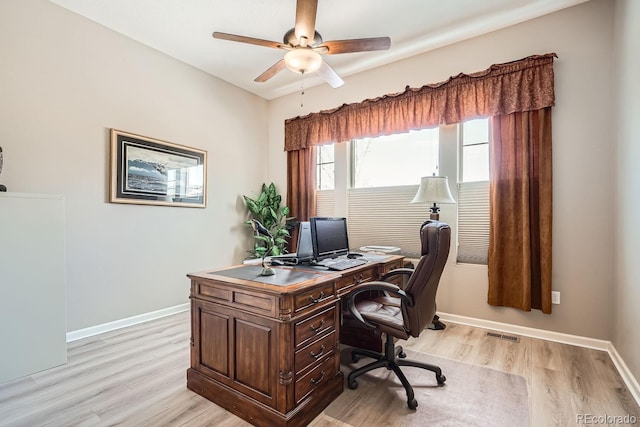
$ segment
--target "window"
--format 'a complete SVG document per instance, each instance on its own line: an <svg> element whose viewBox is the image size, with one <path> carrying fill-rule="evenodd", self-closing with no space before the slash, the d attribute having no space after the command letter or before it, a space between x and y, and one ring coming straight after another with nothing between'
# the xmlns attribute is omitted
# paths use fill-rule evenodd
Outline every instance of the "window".
<svg viewBox="0 0 640 427"><path fill-rule="evenodd" d="M487 264L489 231L489 119L477 119L450 126L382 137L356 140L345 143L319 146L318 168L317 215L322 216L346 216L348 220L350 246L354 251L366 245L400 246L403 255L412 258L420 257L419 227L428 217L428 209L426 205L410 203L418 188L420 177L434 174L448 176L450 187L458 189L457 205L440 205L441 209L457 210L457 262L468 264ZM319 153L326 150L325 156Z"/></svg>
<svg viewBox="0 0 640 427"><path fill-rule="evenodd" d="M317 163L316 161L317 168L316 175L317 179L316 186L316 190L330 190L334 188L335 182L334 176L335 174L335 157L334 144L329 144L327 145L322 145L317 147Z"/></svg>
<svg viewBox="0 0 640 427"><path fill-rule="evenodd" d="M355 140L351 143L353 164L352 171L352 188L363 188L413 185L420 182L421 176L430 175L436 172L438 167L438 128L385 136Z"/></svg>
<svg viewBox="0 0 640 427"><path fill-rule="evenodd" d="M489 119L478 119L468 121L459 126L460 152L458 195L458 239L457 262L475 264L487 264L489 236Z"/></svg>
<svg viewBox="0 0 640 427"><path fill-rule="evenodd" d="M421 177L437 173L439 161L439 130L435 128L388 136L350 141L346 148L340 147L333 152L331 171L335 188L321 184L322 177L318 179L317 212L318 216L346 216L348 220L349 237L351 249L356 250L363 246L370 245L399 246L407 257L416 257L420 255L419 227L428 216L426 205L410 203L417 190ZM327 161L318 154L318 177ZM346 165L336 169L333 164Z"/></svg>
<svg viewBox="0 0 640 427"><path fill-rule="evenodd" d="M335 216L335 197L334 193L335 183L335 144L329 144L316 147L316 202L317 216L321 216L328 217Z"/></svg>
<svg viewBox="0 0 640 427"><path fill-rule="evenodd" d="M488 119L477 119L464 122L461 127L461 136L462 146L461 165L462 177L461 182L489 181L489 136Z"/></svg>

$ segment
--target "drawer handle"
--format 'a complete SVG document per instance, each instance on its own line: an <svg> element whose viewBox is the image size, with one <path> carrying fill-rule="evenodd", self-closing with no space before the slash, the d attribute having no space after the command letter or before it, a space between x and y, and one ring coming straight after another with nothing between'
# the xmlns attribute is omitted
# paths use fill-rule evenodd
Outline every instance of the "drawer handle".
<svg viewBox="0 0 640 427"><path fill-rule="evenodd" d="M325 323L325 321L323 318L320 322L318 327L314 327L314 325L312 324L310 325L310 329L316 333L317 333L321 330Z"/></svg>
<svg viewBox="0 0 640 427"><path fill-rule="evenodd" d="M364 277L363 274L360 274L359 277L354 276L353 278L353 282L356 286L364 281Z"/></svg>
<svg viewBox="0 0 640 427"><path fill-rule="evenodd" d="M311 350L310 355L310 356L317 360L320 356L324 353L325 347L326 346L322 345L319 352L316 354L314 354Z"/></svg>
<svg viewBox="0 0 640 427"><path fill-rule="evenodd" d="M311 378L310 381L314 386L317 386L323 380L325 375L325 371L324 370L320 372L322 373L318 379Z"/></svg>
<svg viewBox="0 0 640 427"><path fill-rule="evenodd" d="M323 299L325 295L323 291L321 291L317 299L314 298L313 295L309 295L309 298L310 302L314 304L317 303Z"/></svg>

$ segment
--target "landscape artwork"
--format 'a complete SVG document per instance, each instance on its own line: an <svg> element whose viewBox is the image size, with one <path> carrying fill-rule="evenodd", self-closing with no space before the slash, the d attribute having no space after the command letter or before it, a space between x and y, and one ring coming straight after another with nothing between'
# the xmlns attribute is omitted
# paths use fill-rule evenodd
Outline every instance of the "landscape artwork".
<svg viewBox="0 0 640 427"><path fill-rule="evenodd" d="M116 203L150 204L176 206L205 207L206 183L206 152L196 149L112 129L111 142L111 188L110 201Z"/></svg>

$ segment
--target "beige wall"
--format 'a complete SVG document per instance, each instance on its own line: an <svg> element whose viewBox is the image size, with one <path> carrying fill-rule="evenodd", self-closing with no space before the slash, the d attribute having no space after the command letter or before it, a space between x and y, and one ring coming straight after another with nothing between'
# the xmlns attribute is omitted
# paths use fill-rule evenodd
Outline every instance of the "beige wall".
<svg viewBox="0 0 640 427"><path fill-rule="evenodd" d="M68 330L72 331L188 302L189 283L185 273L241 261L248 243L246 227L242 225L245 210L238 195L257 192L268 171L259 159L267 154L263 144L267 137L267 102L44 0L0 1L0 145L4 148L5 165L0 181L14 192L64 194L66 203L67 307ZM115 128L206 150L209 156L208 179L208 208L202 209L110 204L107 197L109 172L108 128Z"/></svg>
<svg viewBox="0 0 640 427"><path fill-rule="evenodd" d="M608 215L613 199L610 189L612 184L611 113L611 72L613 23L613 3L606 0L595 0L508 28L346 78L344 87L335 90L326 85L305 90L304 107L300 108L300 93L272 100L269 107L270 178L284 186L286 182L286 157L283 151L283 121L288 118L402 90L408 85L414 87L441 81L460 72L473 72L485 69L491 64L519 59L529 55L556 52L559 57L555 64L556 86L556 105L553 118L554 156L554 225L553 286L562 296L561 305L553 306L553 315L543 315L540 311L522 312L514 309L490 307L486 302L487 286L486 267L456 265L452 256L441 283L438 300L439 311L465 316L601 339L610 339L612 324L613 285L612 276L613 224L606 219L594 227L594 221ZM455 208L443 208L441 218L455 223ZM453 173L450 164L447 170L445 174Z"/></svg>
<svg viewBox="0 0 640 427"><path fill-rule="evenodd" d="M615 237L614 266L615 287L614 312L613 343L635 377L640 378L640 292L640 263L637 258L640 253L640 224L637 214L640 210L640 132L638 125L640 114L640 53L638 49L640 13L640 2L629 0L617 0L615 17L616 57L614 117L614 130L616 149L614 174L616 182L616 196L614 208Z"/></svg>

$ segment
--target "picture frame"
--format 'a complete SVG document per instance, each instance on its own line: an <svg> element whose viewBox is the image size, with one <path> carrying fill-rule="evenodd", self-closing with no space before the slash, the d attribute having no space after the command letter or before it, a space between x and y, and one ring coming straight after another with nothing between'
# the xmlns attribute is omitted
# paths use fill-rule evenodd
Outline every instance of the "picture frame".
<svg viewBox="0 0 640 427"><path fill-rule="evenodd" d="M206 207L207 161L207 152L202 150L114 129L110 129L111 144L110 167L110 193L109 202L116 203L139 204L184 207Z"/></svg>

